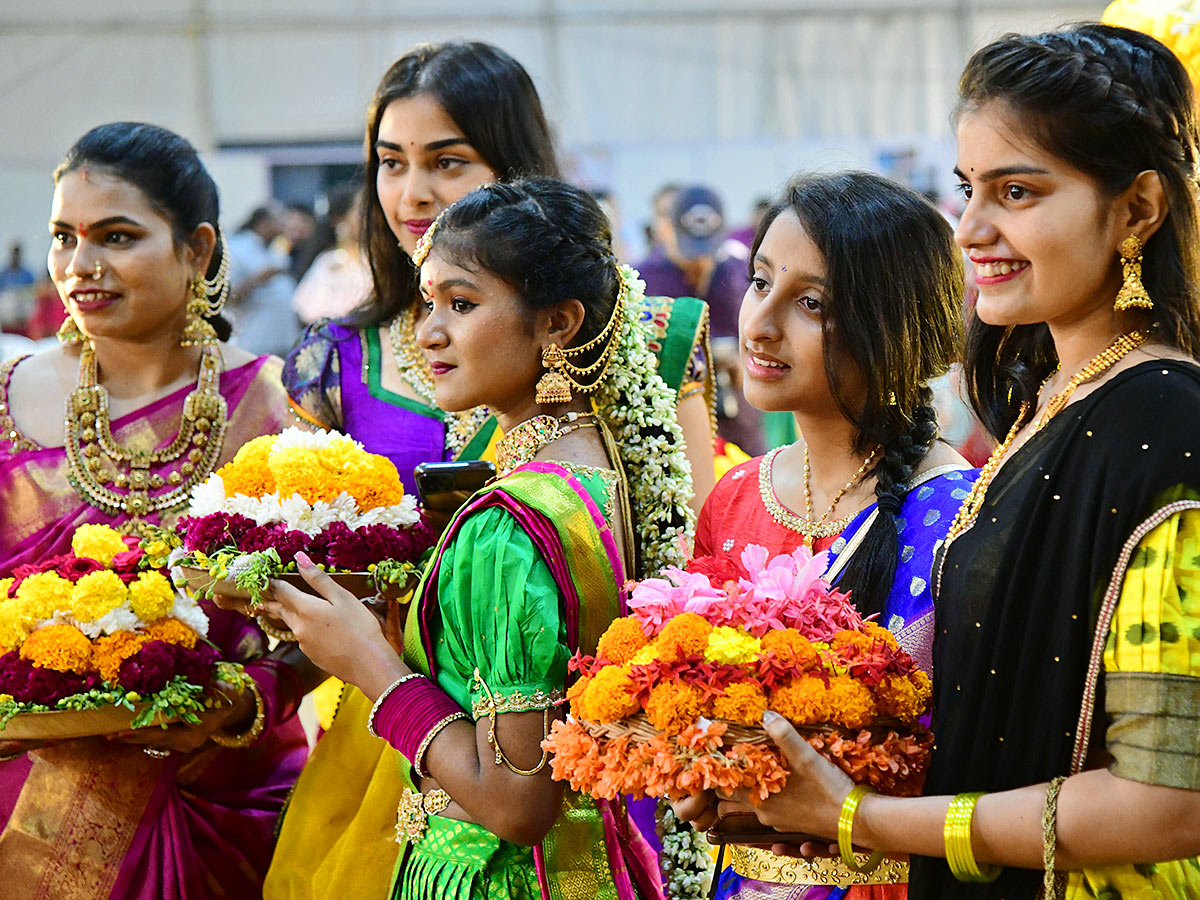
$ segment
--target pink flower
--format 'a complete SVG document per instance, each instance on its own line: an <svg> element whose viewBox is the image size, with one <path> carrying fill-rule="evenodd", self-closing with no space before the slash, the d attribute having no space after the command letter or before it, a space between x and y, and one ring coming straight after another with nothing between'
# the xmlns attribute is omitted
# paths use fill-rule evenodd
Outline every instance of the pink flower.
<svg viewBox="0 0 1200 900"><path fill-rule="evenodd" d="M685 612L693 612L710 619L715 607L728 600L725 592L714 588L705 574L687 572L676 567L668 567L664 573L667 577L646 579L636 585L629 600L629 608L648 636L656 634L670 618Z"/></svg>

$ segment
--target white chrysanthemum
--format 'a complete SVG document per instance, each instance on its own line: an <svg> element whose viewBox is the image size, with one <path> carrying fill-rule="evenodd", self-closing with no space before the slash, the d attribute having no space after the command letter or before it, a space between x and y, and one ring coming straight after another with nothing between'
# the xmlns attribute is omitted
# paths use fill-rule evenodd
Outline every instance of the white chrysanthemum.
<svg viewBox="0 0 1200 900"><path fill-rule="evenodd" d="M209 515L216 512L223 511L226 498L223 480L219 474L212 474L208 479L193 488L187 515L197 517Z"/></svg>
<svg viewBox="0 0 1200 900"><path fill-rule="evenodd" d="M257 525L272 524L283 520L283 512L278 491L259 498L252 498L240 493L226 499L225 512L241 515L254 520Z"/></svg>
<svg viewBox="0 0 1200 900"><path fill-rule="evenodd" d="M358 517L358 523L355 527L377 524L383 524L397 528L410 526L416 524L420 518L420 513L415 496L406 493L400 504L372 509L362 513Z"/></svg>
<svg viewBox="0 0 1200 900"><path fill-rule="evenodd" d="M176 591L175 601L168 615L179 620L203 637L207 636L209 625L208 617L193 598L186 596L182 591Z"/></svg>
<svg viewBox="0 0 1200 900"><path fill-rule="evenodd" d="M97 625L104 635L110 635L123 630L131 630L145 624L127 605L123 605L99 617L93 624Z"/></svg>
<svg viewBox="0 0 1200 900"><path fill-rule="evenodd" d="M362 444L346 435L335 431L320 430L316 431L308 431L293 427L289 427L278 436L271 449L271 454L288 449L297 449L318 450L337 441L345 440L350 441L359 451L363 450Z"/></svg>

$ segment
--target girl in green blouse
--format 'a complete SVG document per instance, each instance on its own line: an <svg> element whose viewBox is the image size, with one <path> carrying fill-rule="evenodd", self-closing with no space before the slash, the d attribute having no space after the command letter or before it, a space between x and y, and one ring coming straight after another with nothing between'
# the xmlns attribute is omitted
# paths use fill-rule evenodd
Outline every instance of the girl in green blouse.
<svg viewBox="0 0 1200 900"><path fill-rule="evenodd" d="M572 794L552 780L542 743L564 697L570 655L591 652L609 621L623 613L625 580L682 560L690 520L688 468L674 414L674 395L658 375L638 318L642 285L631 270L617 266L604 213L588 194L554 179L488 185L446 209L416 249L421 295L428 310L416 337L433 370L438 407L452 411L484 405L495 411L505 436L497 448L500 477L458 512L440 541L410 609L402 648L393 648L360 602L313 567L301 571L319 597L278 584L268 611L285 619L313 660L375 700L369 727L399 750L408 763L396 777L408 779L397 816L397 840L404 844L391 896L398 898L493 897L635 898L661 896L655 864L621 809Z"/></svg>

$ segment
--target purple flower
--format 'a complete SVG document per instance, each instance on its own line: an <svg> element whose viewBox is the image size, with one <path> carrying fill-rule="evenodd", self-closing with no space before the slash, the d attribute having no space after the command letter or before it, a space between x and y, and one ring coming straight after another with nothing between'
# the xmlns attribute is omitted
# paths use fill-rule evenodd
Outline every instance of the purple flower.
<svg viewBox="0 0 1200 900"><path fill-rule="evenodd" d="M239 546L242 538L246 532L255 527L254 521L242 515L218 512L202 517L187 517L180 519L177 528L183 532L184 548L189 551L197 551L210 553L223 546L230 545Z"/></svg>
<svg viewBox="0 0 1200 900"><path fill-rule="evenodd" d="M61 698L87 691L99 686L99 677L94 672L84 676L68 672L58 672L51 669L38 667L20 657L15 650L0 657L0 693L8 693L21 702L34 702L51 706Z"/></svg>
<svg viewBox="0 0 1200 900"><path fill-rule="evenodd" d="M213 674L213 666L217 659L217 653L211 646L201 641L193 650L163 641L151 641L136 654L123 662L120 667L118 681L122 687L145 694L161 690L174 676L181 675L189 682L203 686L208 684Z"/></svg>

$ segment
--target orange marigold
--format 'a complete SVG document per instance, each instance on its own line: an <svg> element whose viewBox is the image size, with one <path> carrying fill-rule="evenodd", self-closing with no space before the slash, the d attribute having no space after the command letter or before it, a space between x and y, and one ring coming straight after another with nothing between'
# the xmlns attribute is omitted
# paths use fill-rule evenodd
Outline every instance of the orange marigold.
<svg viewBox="0 0 1200 900"><path fill-rule="evenodd" d="M677 734L693 723L703 714L705 707L704 692L698 687L677 682L667 682L658 685L652 689L646 703L646 716L654 727L668 734Z"/></svg>
<svg viewBox="0 0 1200 900"><path fill-rule="evenodd" d="M21 646L20 656L37 666L62 672L72 672L85 675L91 668L92 656L92 645L86 636L74 626L65 624L44 626L31 633Z"/></svg>
<svg viewBox="0 0 1200 900"><path fill-rule="evenodd" d="M581 705L587 719L599 722L609 722L618 720L634 714L639 710L639 705L634 696L635 685L628 673L618 665L601 667L591 678L584 692Z"/></svg>
<svg viewBox="0 0 1200 900"><path fill-rule="evenodd" d="M820 660L819 654L810 641L795 629L787 628L768 631L761 639L763 652L774 651L780 662L787 664L792 663L805 667L819 664Z"/></svg>
<svg viewBox="0 0 1200 900"><path fill-rule="evenodd" d="M404 490L395 466L389 459L381 456L370 456L349 473L341 489L354 498L360 509L365 511L379 507L398 505L404 499Z"/></svg>
<svg viewBox="0 0 1200 900"><path fill-rule="evenodd" d="M99 638L93 645L93 663L103 679L111 684L117 684L121 664L127 659L137 654L151 638L145 634L129 631L119 631L111 635Z"/></svg>
<svg viewBox="0 0 1200 900"><path fill-rule="evenodd" d="M831 693L826 687L824 680L817 676L805 676L790 679L771 692L769 699L769 708L784 716L796 725L813 724L830 721L833 712Z"/></svg>
<svg viewBox="0 0 1200 900"><path fill-rule="evenodd" d="M829 643L831 651L836 652L844 648L855 647L864 652L869 652L874 642L872 637L862 632L851 630L842 630L834 634Z"/></svg>
<svg viewBox="0 0 1200 900"><path fill-rule="evenodd" d="M919 688L910 678L902 675L886 674L873 691L880 713L891 716L906 723L914 722L924 711L928 696L923 697Z"/></svg>
<svg viewBox="0 0 1200 900"><path fill-rule="evenodd" d="M876 704L869 688L863 683L847 675L838 675L830 678L830 701L832 708L832 721L849 729L860 729L866 726L877 714Z"/></svg>
<svg viewBox="0 0 1200 900"><path fill-rule="evenodd" d="M713 631L713 626L701 616L695 613L687 612L675 616L669 620L656 637L655 644L658 649L660 658L667 662L674 661L682 657L703 655L708 643L709 634Z"/></svg>
<svg viewBox="0 0 1200 900"><path fill-rule="evenodd" d="M631 662L633 658L648 642L639 622L632 616L626 616L614 620L600 638L597 648L597 655L613 663L621 665Z"/></svg>
<svg viewBox="0 0 1200 900"><path fill-rule="evenodd" d="M190 627L177 618L161 618L146 626L143 633L151 640L155 640L183 646L189 649L194 648L199 635Z"/></svg>
<svg viewBox="0 0 1200 900"><path fill-rule="evenodd" d="M898 642L895 636L892 632L872 620L864 623L863 628L864 633L875 641L882 643L894 650L899 648Z"/></svg>
<svg viewBox="0 0 1200 900"><path fill-rule="evenodd" d="M242 494L249 497L259 497L273 493L276 489L274 478L266 463L276 439L276 435L267 435L254 438L241 446L231 461L219 469L216 474L221 476L227 496Z"/></svg>
<svg viewBox="0 0 1200 900"><path fill-rule="evenodd" d="M570 713L576 719L583 719L587 718L583 708L583 696L590 681L590 676L583 676L578 679L567 688L566 695L566 699L570 706Z"/></svg>
<svg viewBox="0 0 1200 900"><path fill-rule="evenodd" d="M762 687L754 682L739 682L725 687L723 696L716 697L713 703L713 714L719 718L745 725L761 725L763 712L767 709L767 699Z"/></svg>

